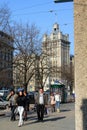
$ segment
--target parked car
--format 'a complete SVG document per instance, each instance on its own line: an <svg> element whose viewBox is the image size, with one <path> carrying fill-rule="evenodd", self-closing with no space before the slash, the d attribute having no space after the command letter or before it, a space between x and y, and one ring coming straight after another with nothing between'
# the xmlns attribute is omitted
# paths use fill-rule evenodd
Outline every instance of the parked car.
<svg viewBox="0 0 87 130"><path fill-rule="evenodd" d="M2 99L5 100L6 100L7 95L9 94L9 90L0 90L0 97L4 98Z"/></svg>
<svg viewBox="0 0 87 130"><path fill-rule="evenodd" d="M0 108L4 108L5 109L9 107L9 101L7 101L3 100L0 96Z"/></svg>
<svg viewBox="0 0 87 130"><path fill-rule="evenodd" d="M34 104L35 103L34 96L34 92L28 92L29 100L30 104Z"/></svg>
<svg viewBox="0 0 87 130"><path fill-rule="evenodd" d="M6 95L4 96L7 96L9 92L9 90L0 90L0 95L2 96Z"/></svg>

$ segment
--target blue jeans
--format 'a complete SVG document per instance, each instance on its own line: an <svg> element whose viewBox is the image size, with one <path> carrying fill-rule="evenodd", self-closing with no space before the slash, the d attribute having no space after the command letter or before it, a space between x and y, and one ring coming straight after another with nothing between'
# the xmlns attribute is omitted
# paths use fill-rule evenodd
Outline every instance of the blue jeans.
<svg viewBox="0 0 87 130"><path fill-rule="evenodd" d="M60 101L56 101L56 109L60 109Z"/></svg>

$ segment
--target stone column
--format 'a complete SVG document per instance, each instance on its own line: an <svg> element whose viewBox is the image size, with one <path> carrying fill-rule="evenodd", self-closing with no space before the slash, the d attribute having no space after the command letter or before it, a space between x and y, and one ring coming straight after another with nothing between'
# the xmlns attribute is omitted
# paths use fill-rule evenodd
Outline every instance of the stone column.
<svg viewBox="0 0 87 130"><path fill-rule="evenodd" d="M87 130L87 0L74 0L74 26L75 42L75 91L76 95L75 110L75 121L76 125L75 123L76 130Z"/></svg>

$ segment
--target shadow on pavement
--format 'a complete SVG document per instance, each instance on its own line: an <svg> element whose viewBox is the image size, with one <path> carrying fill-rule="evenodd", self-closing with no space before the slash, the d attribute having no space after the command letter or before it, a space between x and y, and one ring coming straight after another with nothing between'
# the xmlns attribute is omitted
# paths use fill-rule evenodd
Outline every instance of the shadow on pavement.
<svg viewBox="0 0 87 130"><path fill-rule="evenodd" d="M72 111L70 109L66 110L68 109L62 109L61 112L63 112Z"/></svg>
<svg viewBox="0 0 87 130"><path fill-rule="evenodd" d="M33 119L32 122L27 122L24 124L24 127L26 125L34 124L34 123L45 123L45 122L49 122L50 121L51 122L52 121L53 122L54 121L60 120L66 118L65 116L62 116L62 117L54 117L54 118L46 119L45 117L43 121L40 121L39 122L37 121L37 116L36 119L34 118ZM33 120L34 120L34 121ZM36 120L36 121L35 121Z"/></svg>

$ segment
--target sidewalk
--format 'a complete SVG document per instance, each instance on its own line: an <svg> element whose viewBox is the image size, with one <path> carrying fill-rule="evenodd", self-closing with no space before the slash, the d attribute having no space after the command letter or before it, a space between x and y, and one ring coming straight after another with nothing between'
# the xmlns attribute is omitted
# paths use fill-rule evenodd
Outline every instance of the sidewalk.
<svg viewBox="0 0 87 130"><path fill-rule="evenodd" d="M0 110L0 116L4 116L7 112L7 110Z"/></svg>
<svg viewBox="0 0 87 130"><path fill-rule="evenodd" d="M25 130L23 129L28 130L28 129L31 130L40 130L38 129L45 130L50 130L48 129L53 130L75 130L75 118L74 113L75 115L74 110L74 103L69 103L65 104L61 104L61 111L60 113L54 112L55 113L50 113L50 115L45 115L44 120L43 122L39 122L38 124L37 120L37 116L35 112L34 114L33 110L28 116L29 117L27 121L23 123L25 124L20 128L17 126L18 122L18 120L14 122L12 122L8 119L11 117L8 116L4 117L6 116L1 116L0 119L0 128L3 130L9 129L10 130L20 130L18 129Z"/></svg>

